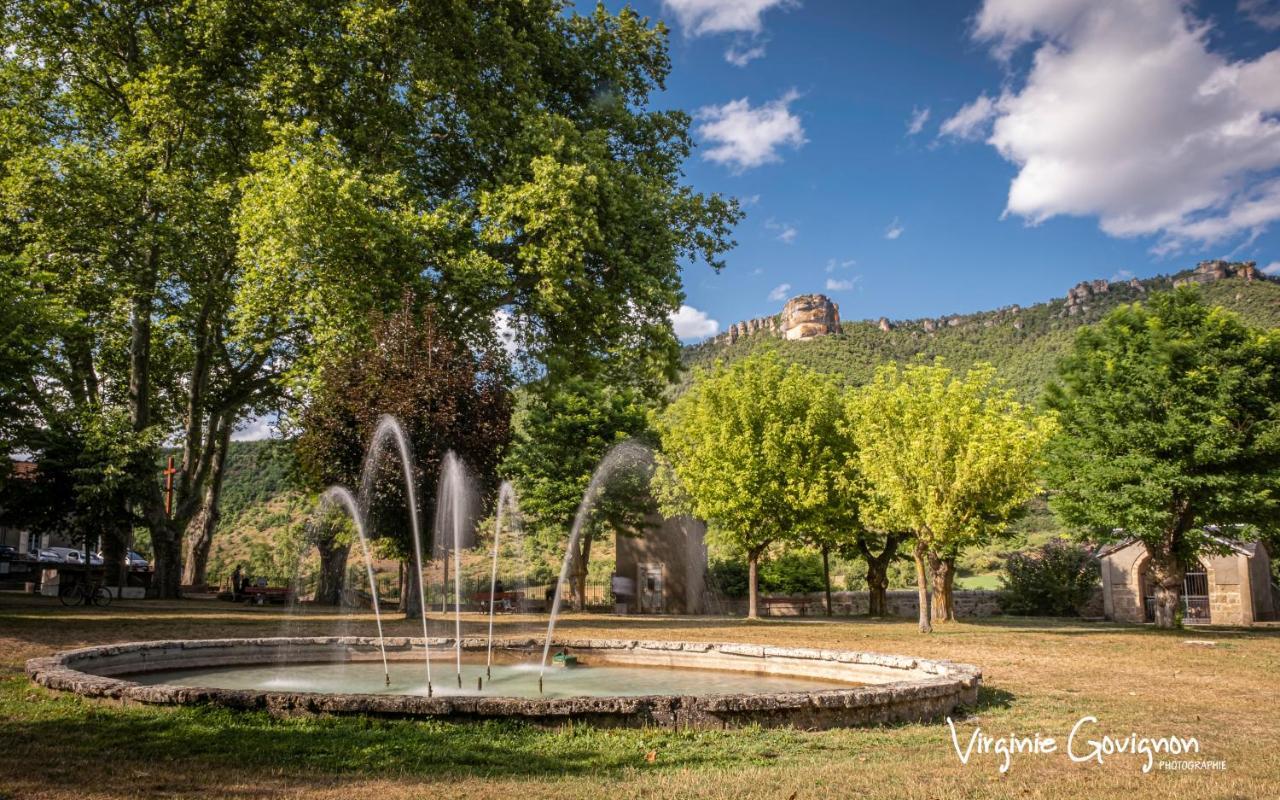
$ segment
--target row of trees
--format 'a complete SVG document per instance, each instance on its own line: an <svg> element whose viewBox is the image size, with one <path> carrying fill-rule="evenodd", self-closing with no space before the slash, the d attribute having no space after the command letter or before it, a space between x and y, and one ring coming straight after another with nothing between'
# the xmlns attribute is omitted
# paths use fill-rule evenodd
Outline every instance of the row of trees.
<svg viewBox="0 0 1280 800"><path fill-rule="evenodd" d="M952 591L955 557L961 548L999 533L1035 491L1045 443L1054 430L1053 417L1032 413L996 383L992 368L982 366L958 376L942 364L886 365L867 386L842 392L829 378L765 354L703 372L658 421L663 453L659 482L667 509L714 520L714 530L746 554L749 567L749 617L757 616L757 578L759 558L775 543L804 543L862 553L867 560L873 613L883 613L888 569L900 546L909 540L917 566L922 630L930 630L931 620L953 619ZM928 576L933 580L933 605L929 605Z"/></svg>
<svg viewBox="0 0 1280 800"><path fill-rule="evenodd" d="M36 480L75 484L76 517L10 519L15 524L72 532L90 528L115 539L139 525L150 531L160 595L177 595L186 539L189 582L197 582L217 516L221 470L232 428L247 414L282 410L290 421L321 391L323 376L369 345L378 319L393 312L407 288L455 338L479 353L493 341L495 317L507 319L531 375L586 375L654 394L677 368L678 347L668 317L680 304L679 262L702 259L718 268L739 212L732 200L695 193L682 183L681 165L691 149L688 114L649 108L669 69L666 31L628 10L568 14L558 0L503 0L487 4L326 0L169 6L115 2L17 0L6 5L0 36L0 285L5 298L0 353L0 449L29 452L43 467ZM157 476L161 443L176 445L179 454L171 514ZM3 480L5 495L35 492L30 482ZM82 453L71 460L51 455L69 449ZM84 466L106 457L112 470ZM6 496L4 512L25 505ZM76 465L56 477L59 462Z"/></svg>
<svg viewBox="0 0 1280 800"><path fill-rule="evenodd" d="M658 419L663 453L659 484L666 508L705 517L728 543L746 553L750 575L749 614L756 616L756 563L774 542L801 542L859 551L867 561L873 613L883 611L884 569L907 542L916 565L922 631L955 615L951 600L956 556L963 548L999 536L1028 500L1047 485L1053 508L1081 539L1096 543L1134 537L1147 547L1156 580L1157 624L1175 625L1185 567L1200 555L1222 547L1206 527L1251 524L1266 528L1280 522L1280 331L1250 328L1229 312L1206 306L1193 289L1185 288L1120 308L1078 335L1071 354L1061 362L1041 412L1017 402L984 364L957 375L940 363L881 367L867 385L842 392L825 376L765 354L698 372L690 389Z"/></svg>

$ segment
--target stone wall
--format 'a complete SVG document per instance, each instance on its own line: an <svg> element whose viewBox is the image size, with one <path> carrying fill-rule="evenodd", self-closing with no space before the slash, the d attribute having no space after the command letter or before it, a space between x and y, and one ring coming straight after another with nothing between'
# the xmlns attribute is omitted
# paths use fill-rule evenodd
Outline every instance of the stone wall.
<svg viewBox="0 0 1280 800"><path fill-rule="evenodd" d="M825 593L820 592L800 595L773 595L762 597L760 614L770 616L820 616L825 614ZM954 590L953 597L957 618L1001 615L998 592L989 590ZM839 615L866 615L869 611L869 593L865 591L840 591L832 593L833 613ZM918 594L915 589L907 590L890 590L885 597L888 615L912 618L918 618ZM710 609L738 616L746 616L748 600L735 598L709 603Z"/></svg>

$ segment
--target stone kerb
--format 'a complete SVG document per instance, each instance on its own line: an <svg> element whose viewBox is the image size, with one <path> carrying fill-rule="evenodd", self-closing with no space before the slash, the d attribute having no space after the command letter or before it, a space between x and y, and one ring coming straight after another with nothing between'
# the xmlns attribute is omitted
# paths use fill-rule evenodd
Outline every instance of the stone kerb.
<svg viewBox="0 0 1280 800"><path fill-rule="evenodd" d="M709 694L696 696L589 697L542 699L288 692L138 684L127 679L128 674L185 667L289 661L380 658L376 637L297 638L152 641L84 648L28 661L25 671L35 683L50 689L144 704L202 704L283 714L323 714L385 717L514 718L545 726L575 721L609 726L720 727L754 724L823 728L939 719L958 705L975 703L982 675L975 666L875 653L732 643L682 642L611 639L563 639L554 643L589 659L609 662L723 670L739 670L850 681L850 687L786 693ZM400 660L421 656L421 639L387 638L388 657ZM541 645L534 639L494 641L502 649L530 649ZM477 638L461 640L465 649L482 650L487 642ZM453 639L429 639L432 648L452 649Z"/></svg>

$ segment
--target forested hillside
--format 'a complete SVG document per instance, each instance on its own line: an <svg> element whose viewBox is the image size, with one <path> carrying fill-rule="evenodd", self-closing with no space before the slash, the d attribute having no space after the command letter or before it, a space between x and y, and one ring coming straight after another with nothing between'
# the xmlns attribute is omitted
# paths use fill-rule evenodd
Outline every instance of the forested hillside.
<svg viewBox="0 0 1280 800"><path fill-rule="evenodd" d="M733 360L762 349L773 349L787 359L839 377L845 384L856 385L867 381L880 363L940 357L959 369L980 361L990 362L1024 401L1035 402L1053 373L1057 361L1067 350L1080 326L1094 322L1121 303L1138 301L1153 292L1171 289L1175 280L1191 277L1190 271L1175 276L1155 278L1140 282L1110 284L1105 292L1090 293L1085 300L1061 298L1027 307L1012 307L979 313L887 323L887 331L876 320L844 321L842 335L830 335L806 341L787 341L766 333L744 336L729 345L713 341L685 349L685 365L692 368L718 359ZM1197 284L1207 302L1239 312L1249 323L1265 327L1280 327L1280 281L1260 277L1253 280L1232 277Z"/></svg>

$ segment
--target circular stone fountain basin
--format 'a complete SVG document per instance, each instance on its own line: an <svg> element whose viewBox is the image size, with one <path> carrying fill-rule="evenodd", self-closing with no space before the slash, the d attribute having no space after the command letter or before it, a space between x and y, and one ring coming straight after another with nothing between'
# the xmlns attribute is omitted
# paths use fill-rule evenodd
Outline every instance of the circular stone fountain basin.
<svg viewBox="0 0 1280 800"><path fill-rule="evenodd" d="M579 667L548 666L539 695L537 666L541 640L495 640L493 678L478 692L475 680L484 674L486 639L463 639L463 687L458 690L452 639L431 639L433 696L427 697L422 639L385 638L392 684L385 686L379 640L371 636L157 641L91 647L28 661L27 673L37 684L53 689L147 704L204 704L285 714L355 714L380 717L511 718L549 726L575 720L610 726L714 727L755 724L818 728L940 719L958 705L975 703L981 676L976 666L863 652L724 643L617 640L557 640L552 650L566 648L579 660Z"/></svg>

